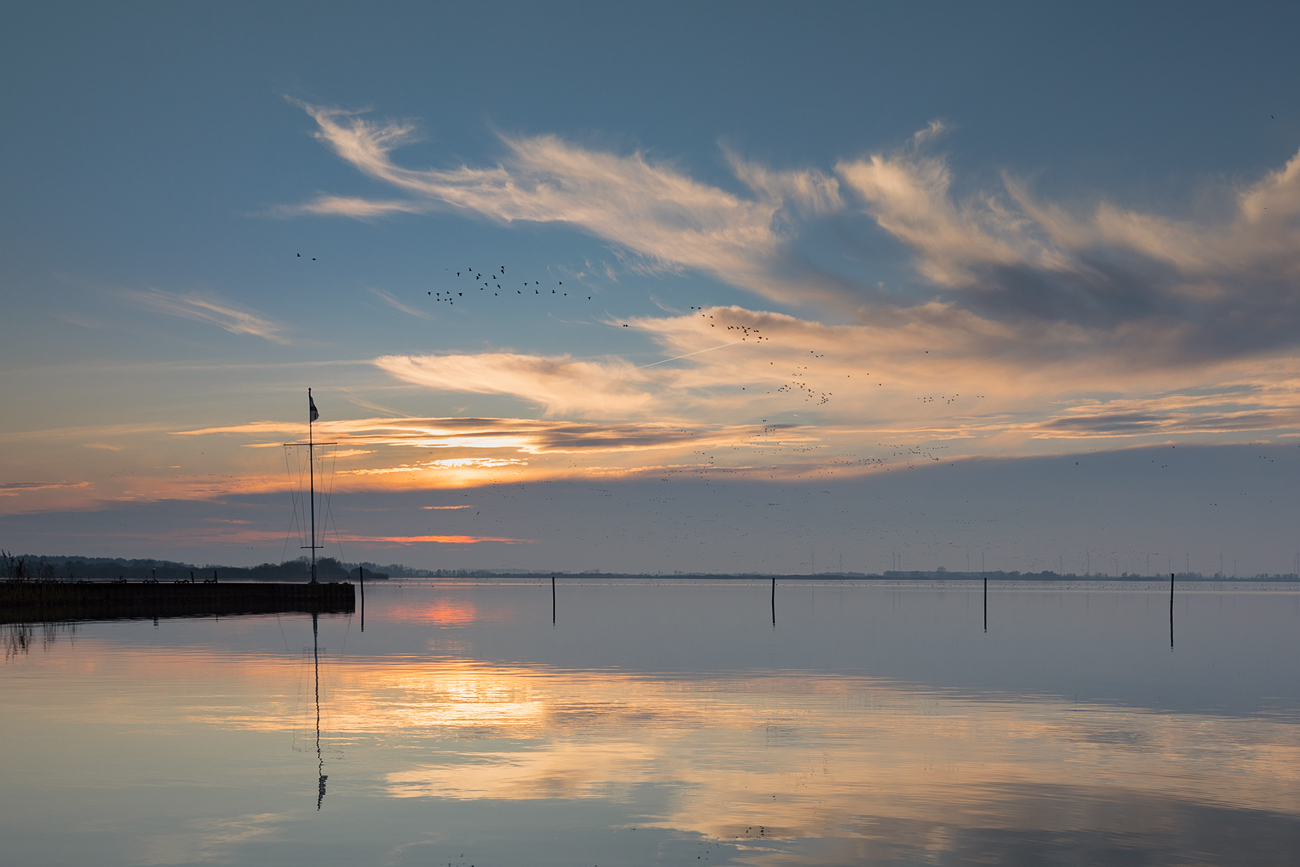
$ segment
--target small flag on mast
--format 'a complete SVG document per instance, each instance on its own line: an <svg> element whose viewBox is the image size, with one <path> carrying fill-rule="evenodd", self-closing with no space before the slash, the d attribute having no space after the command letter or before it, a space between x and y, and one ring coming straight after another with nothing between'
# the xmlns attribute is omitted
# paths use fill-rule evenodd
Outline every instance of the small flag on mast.
<svg viewBox="0 0 1300 867"><path fill-rule="evenodd" d="M318 420L319 416L317 408L311 395L311 392L309 388L309 417L311 422Z"/></svg>

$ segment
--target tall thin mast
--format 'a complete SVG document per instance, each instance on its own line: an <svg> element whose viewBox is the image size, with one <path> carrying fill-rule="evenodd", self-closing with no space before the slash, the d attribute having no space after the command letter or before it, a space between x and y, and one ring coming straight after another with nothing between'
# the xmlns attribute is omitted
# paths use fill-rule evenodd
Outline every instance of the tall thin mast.
<svg viewBox="0 0 1300 867"><path fill-rule="evenodd" d="M309 388L309 469L311 524L311 562L310 583L317 583L316 564L316 552L314 483L314 448L312 428L312 424L317 416L317 412L311 394L311 388Z"/></svg>
<svg viewBox="0 0 1300 867"><path fill-rule="evenodd" d="M310 569L310 583L317 583L316 549L324 547L317 544L315 513L314 467L314 436L313 423L320 418L312 396L312 391L309 387L308 391L309 405L309 413L308 422L309 426L307 443L309 459L309 502L311 524L310 528L311 536L309 545L299 548L311 550ZM283 444L287 447L299 447L305 443L299 442ZM326 442L321 445L337 445L333 442ZM295 516L297 506L295 501Z"/></svg>

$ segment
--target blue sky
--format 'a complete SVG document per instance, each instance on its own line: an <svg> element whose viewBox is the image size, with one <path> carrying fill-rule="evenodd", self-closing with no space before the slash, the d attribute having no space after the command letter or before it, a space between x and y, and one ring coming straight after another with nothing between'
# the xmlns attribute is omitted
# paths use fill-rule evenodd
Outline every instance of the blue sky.
<svg viewBox="0 0 1300 867"><path fill-rule="evenodd" d="M281 443L301 436L304 389L314 387L328 438L343 554L431 566L795 571L774 550L857 551L844 568L883 569L906 540L910 566L962 568L973 544L1022 566L1096 548L1118 561L1199 548L1204 572L1217 549L1247 549L1255 572L1294 569L1287 533L1206 539L1214 515L1175 520L1186 492L1236 491L1239 527L1271 527L1291 508L1272 471L1295 450L1300 224L1300 78L1289 38L1300 15L1286 5L745 4L38 5L9 10L0 40L4 109L0 277L6 312L0 385L9 411L0 426L0 544L15 550L256 562L285 552L289 481ZM898 538L864 533L852 504L908 496L908 473L930 503L979 502L999 477L1023 479L1020 507L1003 494L981 506L1004 521L995 545L912 508ZM1117 495L1048 527L1011 520L1019 507L1050 515L1054 488L1028 481L1023 468L1086 454L1092 485ZM1132 460L1177 445L1201 449L1166 494L1133 491ZM607 531L591 539L572 504L540 526L504 508L547 511L555 484L583 503L610 494ZM766 554L739 543L756 500L806 503L767 533ZM651 485L660 501L711 502L718 540L631 493ZM816 493L833 480L838 506L822 506Z"/></svg>

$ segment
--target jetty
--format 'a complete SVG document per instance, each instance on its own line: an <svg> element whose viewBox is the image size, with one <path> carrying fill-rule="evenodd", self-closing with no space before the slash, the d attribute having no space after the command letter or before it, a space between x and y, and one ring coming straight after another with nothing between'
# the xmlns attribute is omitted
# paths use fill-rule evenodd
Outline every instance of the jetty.
<svg viewBox="0 0 1300 867"><path fill-rule="evenodd" d="M307 583L231 582L77 582L0 580L0 624L89 620L133 619L284 613L352 613L355 609L355 586L349 582Z"/></svg>

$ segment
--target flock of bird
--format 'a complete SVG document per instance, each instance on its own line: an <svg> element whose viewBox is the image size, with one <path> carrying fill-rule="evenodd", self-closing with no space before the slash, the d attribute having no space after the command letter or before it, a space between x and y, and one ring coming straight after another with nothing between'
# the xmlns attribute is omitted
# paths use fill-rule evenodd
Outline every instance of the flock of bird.
<svg viewBox="0 0 1300 867"><path fill-rule="evenodd" d="M503 264L494 269L484 270L468 267L454 272L457 279L473 281L471 289L427 290L427 295L435 302L453 307L459 299L462 303L481 294L484 298L490 290L493 297L509 297L512 287L516 296L526 297L531 289L532 296L583 299L592 302L593 296L580 291L563 290L564 282L557 279L555 287L542 292L540 280L522 280L519 288L513 288L515 284L507 279L507 270ZM814 402L818 406L828 404L834 393L816 389L807 382L809 367L803 364L789 374L792 380L764 393L771 394L801 394L806 402ZM744 324L709 321L710 328L722 327L740 337L740 342L759 344L772 341L771 337L763 334L759 328ZM933 403L940 399L950 406L960 395L934 397L922 395L916 399L924 403ZM716 321L716 314L706 312L706 307L690 306L703 319ZM808 350L813 359L825 357L825 353ZM631 327L626 323L620 323L625 328ZM317 261L316 257L309 257L312 262ZM298 252L297 258L305 258Z"/></svg>
<svg viewBox="0 0 1300 867"><path fill-rule="evenodd" d="M503 264L498 270L485 272L471 267L455 273L457 278L472 278L475 289L485 294L491 290L494 297L508 296L510 289L502 284L507 282L506 269ZM559 297L569 297L569 291L551 287L548 294L540 291L540 281L534 280L522 282L523 289L514 289L516 295L524 296L531 287L534 296L551 295ZM465 292L460 290L430 290L426 293L435 301L453 306L456 300L465 298ZM557 280L557 286L562 287L565 283ZM574 298L581 298L581 293L574 293ZM474 298L475 294L472 289L469 296ZM591 301L593 296L587 295L586 300Z"/></svg>

